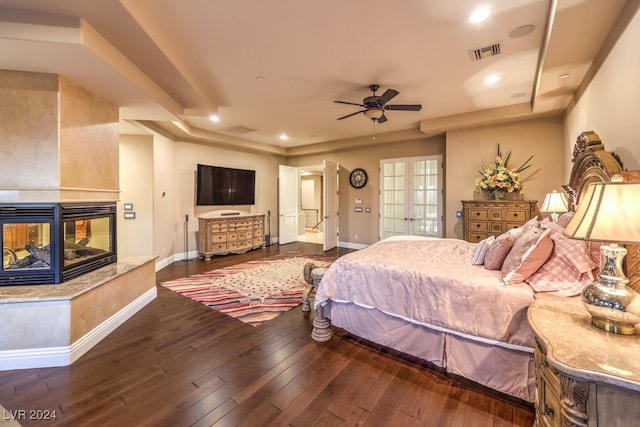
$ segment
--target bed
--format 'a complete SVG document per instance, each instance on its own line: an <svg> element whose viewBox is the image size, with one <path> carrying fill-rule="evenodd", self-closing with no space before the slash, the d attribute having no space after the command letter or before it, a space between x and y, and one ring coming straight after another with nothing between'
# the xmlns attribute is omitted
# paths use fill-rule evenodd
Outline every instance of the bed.
<svg viewBox="0 0 640 427"><path fill-rule="evenodd" d="M527 309L534 299L548 296L574 298L597 274L598 249L584 242L569 239L562 235L562 228L570 219L572 212L568 212L557 224L535 218L517 230L512 230L495 237L489 242L472 243L456 239L440 239L398 236L375 243L366 248L340 257L327 270L318 286L314 303L316 317L361 338L428 361L450 373L458 375L495 390L533 403L535 394L535 378L533 354L534 335L527 321ZM585 131L578 137L573 154L573 167L569 183L563 187L571 206L575 208L588 183L609 180L614 174L622 172L621 164L614 155L606 151L597 134ZM495 247L499 239L512 241L499 269L489 268L489 255L495 265L495 254L504 242ZM486 257L481 264L476 263L482 255Z"/></svg>

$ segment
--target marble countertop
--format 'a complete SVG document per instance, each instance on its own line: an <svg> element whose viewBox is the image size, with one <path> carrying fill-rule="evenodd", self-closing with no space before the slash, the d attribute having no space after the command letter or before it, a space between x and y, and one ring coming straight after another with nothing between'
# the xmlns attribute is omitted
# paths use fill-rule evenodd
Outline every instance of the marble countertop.
<svg viewBox="0 0 640 427"><path fill-rule="evenodd" d="M156 258L155 256L128 258L121 260L60 284L40 285L0 286L0 305L8 303L62 300L70 300L125 273L137 268L149 262L153 262Z"/></svg>
<svg viewBox="0 0 640 427"><path fill-rule="evenodd" d="M529 308L528 319L536 335L545 347L549 364L557 370L571 376L585 380L610 384L640 392L640 330L636 325L636 335L621 335L612 333L593 327L590 322L591 318L579 298L565 298L546 296L537 299Z"/></svg>

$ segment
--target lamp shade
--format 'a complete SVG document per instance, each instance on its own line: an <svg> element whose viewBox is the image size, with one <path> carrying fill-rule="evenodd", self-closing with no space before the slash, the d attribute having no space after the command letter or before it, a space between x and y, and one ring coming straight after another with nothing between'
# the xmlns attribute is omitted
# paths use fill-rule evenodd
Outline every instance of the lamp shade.
<svg viewBox="0 0 640 427"><path fill-rule="evenodd" d="M564 230L564 234L575 239L632 244L640 243L640 224L637 217L640 212L640 183L630 182L604 182L590 184L585 193L581 198L576 213Z"/></svg>
<svg viewBox="0 0 640 427"><path fill-rule="evenodd" d="M560 193L555 190L554 189L551 193L547 193L540 209L541 212L551 212L560 213L568 211L568 206L567 201L563 193Z"/></svg>
<svg viewBox="0 0 640 427"><path fill-rule="evenodd" d="M384 112L384 110L380 108L371 108L364 111L364 115L368 118L372 120L376 120L383 116Z"/></svg>

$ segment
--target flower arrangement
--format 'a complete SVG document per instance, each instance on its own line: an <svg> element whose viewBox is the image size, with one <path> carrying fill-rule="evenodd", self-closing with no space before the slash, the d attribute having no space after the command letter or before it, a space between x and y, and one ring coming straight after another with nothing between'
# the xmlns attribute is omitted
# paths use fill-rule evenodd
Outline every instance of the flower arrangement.
<svg viewBox="0 0 640 427"><path fill-rule="evenodd" d="M520 173L531 166L530 162L533 156L529 157L522 165L516 168L512 167L509 163L511 153L510 151L504 159L500 150L500 146L498 144L497 155L493 163L487 166L483 162L482 166L483 170L480 171L480 177L476 178L475 183L476 188L488 191L493 194L495 199L500 199L504 198L505 193L518 193L522 191L523 187L520 178Z"/></svg>

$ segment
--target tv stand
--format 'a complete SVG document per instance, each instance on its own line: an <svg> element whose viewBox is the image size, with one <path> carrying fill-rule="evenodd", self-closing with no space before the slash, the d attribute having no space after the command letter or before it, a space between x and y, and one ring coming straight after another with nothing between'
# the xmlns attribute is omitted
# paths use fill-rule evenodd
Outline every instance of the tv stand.
<svg viewBox="0 0 640 427"><path fill-rule="evenodd" d="M201 259L210 259L215 255L241 254L254 249L264 247L266 243L264 234L265 214L239 214L208 217L199 217L199 254Z"/></svg>

